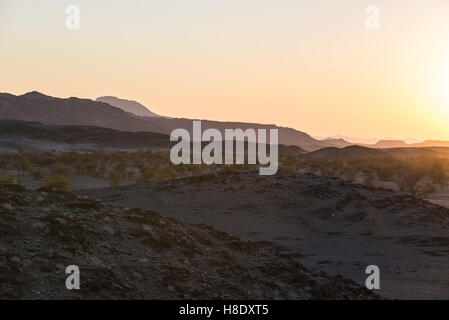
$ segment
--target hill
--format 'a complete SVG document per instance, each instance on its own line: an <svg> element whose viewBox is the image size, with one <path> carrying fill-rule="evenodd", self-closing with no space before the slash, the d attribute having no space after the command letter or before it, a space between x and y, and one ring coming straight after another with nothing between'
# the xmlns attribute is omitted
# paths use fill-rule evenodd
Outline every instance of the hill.
<svg viewBox="0 0 449 320"><path fill-rule="evenodd" d="M423 147L449 147L449 141L439 140L426 140L424 141L416 144L412 144L412 146Z"/></svg>
<svg viewBox="0 0 449 320"><path fill-rule="evenodd" d="M401 140L381 140L379 141L373 145L371 145L371 147L376 148L390 148L405 147L409 146L407 143Z"/></svg>
<svg viewBox="0 0 449 320"><path fill-rule="evenodd" d="M238 238L205 225L189 225L170 218L165 218L151 210L114 208L95 201L65 193L53 192L49 190L31 191L19 186L0 184L0 267L0 299L324 299L376 299L376 295L350 280L311 271L289 257L279 257L263 250L256 244ZM67 290L65 286L66 277L65 268L70 265L77 265L80 269L81 290Z"/></svg>
<svg viewBox="0 0 449 320"><path fill-rule="evenodd" d="M329 145L334 147L343 148L348 146L353 145L353 144L341 138L337 139L327 138L329 139L320 140L323 142Z"/></svg>
<svg viewBox="0 0 449 320"><path fill-rule="evenodd" d="M307 157L318 159L367 159L378 159L387 160L392 158L390 155L380 150L361 146L355 146L350 146L343 148L339 148L333 147L325 148L312 152L306 154Z"/></svg>
<svg viewBox="0 0 449 320"><path fill-rule="evenodd" d="M403 148L393 148L383 149L382 151L395 157L396 158L401 159L406 158L427 157L434 157L439 156L440 152L437 152L437 151L430 148L418 147L407 147Z"/></svg>
<svg viewBox="0 0 449 320"><path fill-rule="evenodd" d="M14 151L20 148L27 150L37 150L41 151L50 149L63 150L109 149L137 149L168 150L173 144L167 135L150 132L131 132L114 130L102 127L86 126L67 126L45 125L41 123L12 120L0 120L0 149Z"/></svg>
<svg viewBox="0 0 449 320"><path fill-rule="evenodd" d="M115 130L102 127L86 126L65 126L47 125L40 123L15 120L0 120L0 151L15 152L19 150L30 151L49 151L53 150L62 151L89 151L101 149L107 151L123 150L128 151L139 150L164 151L168 152L176 142L171 142L169 136L162 134L145 131L139 132L132 132ZM290 146L278 145L278 150L280 155L301 156L306 152L297 146ZM248 153L248 144L245 142L245 153ZM209 142L203 142L202 144L203 148ZM225 148L224 143L222 148Z"/></svg>

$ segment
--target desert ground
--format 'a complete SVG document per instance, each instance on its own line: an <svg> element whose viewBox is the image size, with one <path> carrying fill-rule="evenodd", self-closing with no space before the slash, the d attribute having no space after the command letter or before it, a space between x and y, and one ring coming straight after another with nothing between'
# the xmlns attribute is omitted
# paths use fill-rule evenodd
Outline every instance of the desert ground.
<svg viewBox="0 0 449 320"><path fill-rule="evenodd" d="M445 188L443 189L438 191L427 196L426 199L427 200L433 203L449 208L449 188Z"/></svg>
<svg viewBox="0 0 449 320"><path fill-rule="evenodd" d="M449 299L449 275L447 267L449 263L449 238L446 231L449 226L449 209L431 203L403 193L346 182L336 178L328 178L310 174L279 173L272 177L259 177L255 171L235 173L225 172L166 181L100 189L80 190L77 194L100 200L114 207L132 208L137 207L159 212L162 216L174 218L185 223L209 225L258 244L279 255L292 257L312 269L324 271L332 275L341 275L363 285L366 278L365 267L374 264L381 268L381 288L378 292L381 296L394 299Z"/></svg>
<svg viewBox="0 0 449 320"><path fill-rule="evenodd" d="M65 192L27 190L23 186L0 184L0 299L295 299L378 299L377 295L349 280L310 270L290 257L281 257L260 249L256 244L242 241L236 237L205 225L188 225L147 210L139 209L123 209L106 206L99 202ZM65 268L69 265L75 265L80 267L82 283L80 290L67 290L65 286Z"/></svg>

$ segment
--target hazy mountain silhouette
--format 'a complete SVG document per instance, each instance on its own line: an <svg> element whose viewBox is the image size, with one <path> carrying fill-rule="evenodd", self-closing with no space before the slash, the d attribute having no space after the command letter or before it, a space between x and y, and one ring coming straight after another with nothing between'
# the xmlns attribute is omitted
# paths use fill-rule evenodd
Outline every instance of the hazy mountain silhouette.
<svg viewBox="0 0 449 320"><path fill-rule="evenodd" d="M373 145L372 146L372 147L379 148L390 148L405 147L409 146L407 143L401 140L381 140L379 141Z"/></svg>
<svg viewBox="0 0 449 320"><path fill-rule="evenodd" d="M321 141L329 145L334 147L343 148L349 146L354 144L352 143L351 143L341 138L336 139L330 138L322 140Z"/></svg>
<svg viewBox="0 0 449 320"><path fill-rule="evenodd" d="M327 140L342 139L346 141L351 144L365 145L374 144L380 140L382 139L377 138L366 138L352 137L339 134L336 135L328 137L324 136L314 136L314 138L321 140Z"/></svg>
<svg viewBox="0 0 449 320"><path fill-rule="evenodd" d="M95 101L88 99L82 99L73 97L65 99L49 97L40 93L34 92L18 96L0 92L0 119L9 119L39 122L52 125L83 125L104 127L124 131L149 131L158 133L169 134L176 128L184 128L192 132L192 119L156 117L140 117L104 102ZM272 125L236 122L226 122L202 120L202 129L215 128L221 131L224 137L224 130L239 128L243 130L250 128L255 129L279 129L279 144L294 145L308 151L330 146L326 143L315 139L303 132L290 128Z"/></svg>
<svg viewBox="0 0 449 320"><path fill-rule="evenodd" d="M411 146L416 147L449 147L449 141L435 140L426 140L420 143L411 144Z"/></svg>
<svg viewBox="0 0 449 320"><path fill-rule="evenodd" d="M426 140L422 142L416 143L407 143L401 140L381 140L374 144L363 144L363 146L374 148L386 149L393 148L406 148L427 147L449 147L449 141L435 140Z"/></svg>
<svg viewBox="0 0 449 320"><path fill-rule="evenodd" d="M145 106L136 101L130 100L121 99L113 96L104 96L102 97L97 97L96 101L107 103L115 107L117 107L123 110L134 114L139 116L150 117L160 117L151 111Z"/></svg>
<svg viewBox="0 0 449 320"><path fill-rule="evenodd" d="M178 118L169 118L158 116L140 116L104 102L73 97L65 99L52 97L34 91L26 94L17 96L5 93L0 93L0 119L7 119L39 122L51 125L71 125L104 127L117 130L134 132L145 131L166 134L170 134L174 129L183 128L192 133L192 119ZM287 127L281 127L271 124L264 124L202 120L202 129L215 128L223 134L226 129L279 129L279 143L288 146L297 146L306 151L313 151L328 147L344 148L353 144L343 139L332 139L318 140L303 132ZM449 147L449 141L428 140L420 143L408 144L401 140L381 140L375 144L363 144L364 147L375 148L418 147Z"/></svg>

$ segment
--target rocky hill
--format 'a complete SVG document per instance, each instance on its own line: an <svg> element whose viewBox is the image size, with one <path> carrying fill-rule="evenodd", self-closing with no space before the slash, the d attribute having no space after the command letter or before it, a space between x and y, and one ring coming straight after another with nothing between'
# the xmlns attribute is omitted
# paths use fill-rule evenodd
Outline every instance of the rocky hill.
<svg viewBox="0 0 449 320"><path fill-rule="evenodd" d="M266 252L254 243L242 241L235 237L205 225L192 225L181 223L174 219L164 218L154 212L141 209L112 208L96 201L66 193L53 192L49 190L30 191L16 185L0 185L0 299L209 299L372 299L377 297L369 291L342 277L332 277L320 272L312 272L291 258L278 256ZM81 289L69 291L65 286L65 268L69 265L77 265L80 269Z"/></svg>

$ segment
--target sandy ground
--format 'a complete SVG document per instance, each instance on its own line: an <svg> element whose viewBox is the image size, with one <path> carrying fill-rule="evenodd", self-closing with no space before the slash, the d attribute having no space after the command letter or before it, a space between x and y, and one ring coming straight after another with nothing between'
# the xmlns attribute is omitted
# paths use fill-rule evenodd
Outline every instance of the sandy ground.
<svg viewBox="0 0 449 320"><path fill-rule="evenodd" d="M430 202L444 207L449 208L449 187L447 187L443 189L431 194L425 196L424 198ZM395 191L400 191L399 188L396 183L389 181L375 181L374 184L377 187L388 189ZM362 183L364 179L358 179L360 180L356 182Z"/></svg>
<svg viewBox="0 0 449 320"><path fill-rule="evenodd" d="M95 178L90 176L84 175L69 175L68 177L71 183L71 190L89 189L93 189L104 188L110 187L110 183L107 179L101 178ZM37 180L33 179L30 175L27 174L19 176L19 177L23 184L27 189L36 190L45 185L45 179ZM4 173L0 174L0 178L8 176L12 176L16 177L18 172L11 170ZM135 180L130 179L124 179L121 184L122 186L135 184Z"/></svg>
<svg viewBox="0 0 449 320"><path fill-rule="evenodd" d="M427 200L433 203L449 208L449 188L445 188L445 189L439 191L426 197Z"/></svg>
<svg viewBox="0 0 449 320"><path fill-rule="evenodd" d="M363 285L366 279L365 268L373 264L379 266L381 271L381 288L377 293L389 298L414 299L449 299L449 231L449 210L405 194L384 189L370 188L320 176L282 173L269 177L263 177L254 172L216 174L122 187L80 191L79 193L96 199L100 199L114 206L137 207L154 210L167 217L173 217L183 222L198 224L203 223L238 236L245 240L251 240L279 253L293 257L309 267L320 269L332 274L345 276Z"/></svg>

